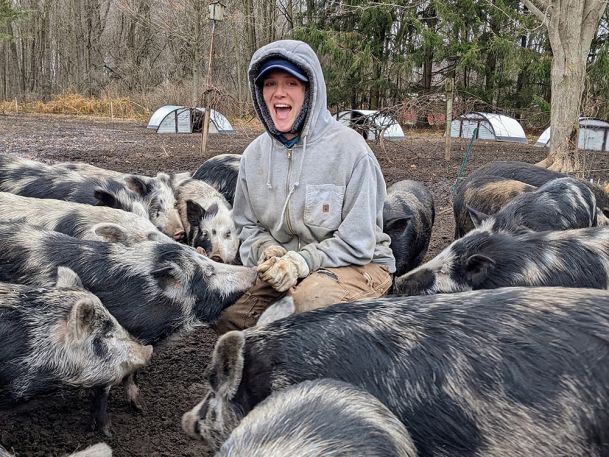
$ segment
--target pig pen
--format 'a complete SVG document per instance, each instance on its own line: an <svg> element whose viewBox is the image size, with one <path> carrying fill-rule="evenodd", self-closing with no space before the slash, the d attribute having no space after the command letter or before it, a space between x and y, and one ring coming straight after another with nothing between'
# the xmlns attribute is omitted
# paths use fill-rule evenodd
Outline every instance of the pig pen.
<svg viewBox="0 0 609 457"><path fill-rule="evenodd" d="M181 416L203 397L204 392L200 379L216 339L213 330L201 327L193 332L176 336L156 348L151 364L139 374L139 380L144 406L143 414L133 413L128 404L122 386L113 388L109 405L113 436L109 438L89 430L89 392L75 390L63 390L40 397L12 409L0 411L0 443L18 456L60 456L102 441L111 445L115 456L204 456L198 443L183 434L180 424ZM2 115L0 119L0 154L15 154L44 162L79 161L118 171L155 175L158 171L170 172L195 171L206 158L223 153L240 153L261 131L254 126L238 129L238 134L210 135L206 157L201 156L199 135L178 134L160 135L146 128L142 122L63 116L27 115ZM451 201L451 189L461 168L468 141L453 139L450 161L444 161L444 140L440 132L418 132L414 130L407 132L407 138L399 141L387 141L382 145L369 143L378 158L388 185L403 179L422 181L434 195L436 216L426 260L433 257L452 241L454 229ZM534 163L546 157L547 149L524 144L475 141L464 175L487 162L498 160L516 160ZM596 177L609 180L609 154L587 155L588 166L592 168Z"/></svg>

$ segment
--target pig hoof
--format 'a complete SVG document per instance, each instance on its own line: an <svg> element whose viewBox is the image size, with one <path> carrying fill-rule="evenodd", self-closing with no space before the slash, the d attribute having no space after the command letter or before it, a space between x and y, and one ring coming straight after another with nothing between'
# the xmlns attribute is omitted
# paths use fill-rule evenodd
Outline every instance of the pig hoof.
<svg viewBox="0 0 609 457"><path fill-rule="evenodd" d="M111 432L109 424L103 427L102 426L101 432L108 438L112 438L112 432Z"/></svg>
<svg viewBox="0 0 609 457"><path fill-rule="evenodd" d="M136 412L143 415L144 409L143 405L139 399L130 399L129 402L130 407Z"/></svg>

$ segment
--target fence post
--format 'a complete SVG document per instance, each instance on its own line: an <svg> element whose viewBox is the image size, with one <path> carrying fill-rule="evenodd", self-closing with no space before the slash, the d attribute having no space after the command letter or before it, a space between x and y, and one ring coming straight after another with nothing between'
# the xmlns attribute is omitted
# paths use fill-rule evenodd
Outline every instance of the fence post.
<svg viewBox="0 0 609 457"><path fill-rule="evenodd" d="M445 149L444 160L449 161L451 157L451 131L452 115L453 107L454 85L454 78L448 78L445 85L447 102L446 105L446 117L445 140Z"/></svg>

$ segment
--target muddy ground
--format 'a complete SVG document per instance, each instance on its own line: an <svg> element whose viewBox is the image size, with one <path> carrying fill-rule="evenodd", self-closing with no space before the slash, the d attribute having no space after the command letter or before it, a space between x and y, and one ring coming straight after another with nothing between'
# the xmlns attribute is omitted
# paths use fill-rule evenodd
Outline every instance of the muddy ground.
<svg viewBox="0 0 609 457"><path fill-rule="evenodd" d="M185 436L180 429L180 416L200 400L203 391L200 379L216 338L212 330L202 327L192 333L179 336L155 349L152 365L141 373L139 382L145 402L144 415L134 414L128 407L122 387L113 388L109 409L112 420L113 438L106 438L88 429L89 398L86 391L64 390L40 397L15 409L0 411L0 443L20 456L59 456L104 440L113 448L115 456L203 456L197 442ZM0 154L14 154L42 161L80 161L120 171L153 175L159 172L195 171L204 160L199 148L200 135L159 135L147 129L145 123L133 121L117 121L95 118L78 118L62 116L0 115ZM450 192L461 168L468 142L459 140L453 141L450 161L444 161L444 141L439 133L409 131L405 140L385 143L384 147L370 143L381 165L388 184L406 178L421 181L429 187L435 197L436 215L428 257L432 257L451 242L454 228ZM465 170L465 174L487 162L497 160L518 160L534 163L544 158L545 150L529 144L513 144L476 141ZM240 153L258 133L255 126L244 125L237 134L211 136L206 157L221 153ZM609 154L590 154L586 162L596 178L609 179Z"/></svg>

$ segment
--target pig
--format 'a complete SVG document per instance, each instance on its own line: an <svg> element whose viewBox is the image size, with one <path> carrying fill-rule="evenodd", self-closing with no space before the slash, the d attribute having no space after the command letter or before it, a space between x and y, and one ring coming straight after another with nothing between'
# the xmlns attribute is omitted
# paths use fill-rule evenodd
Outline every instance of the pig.
<svg viewBox="0 0 609 457"><path fill-rule="evenodd" d="M67 457L112 457L112 449L105 443L98 443L80 451L74 452Z"/></svg>
<svg viewBox="0 0 609 457"><path fill-rule="evenodd" d="M500 209L517 196L537 189L537 187L519 181L492 175L482 175L480 176L470 176L460 183L453 198L453 210L455 221L455 239L460 238L475 228L468 209L473 209L482 213L490 215L497 213Z"/></svg>
<svg viewBox="0 0 609 457"><path fill-rule="evenodd" d="M472 172L469 176L494 175L516 180L538 187L553 179L567 177L566 174L561 173L538 166L524 162L512 161L497 161L488 163ZM589 187L594 194L597 201L597 205L601 210L605 216L609 217L609 194L600 186L586 181L582 181Z"/></svg>
<svg viewBox="0 0 609 457"><path fill-rule="evenodd" d="M609 262L609 227L595 227L562 231L513 233L509 230L496 232L492 228L492 220L451 244L431 260L394 280L393 293L400 295L424 295L513 286L560 286L578 288L608 288Z"/></svg>
<svg viewBox="0 0 609 457"><path fill-rule="evenodd" d="M89 164L81 162L61 162L53 164L53 167L58 170L65 170L75 172L81 176L94 177L117 178L121 178L127 174L117 171L99 167Z"/></svg>
<svg viewBox="0 0 609 457"><path fill-rule="evenodd" d="M177 209L186 232L186 243L200 250L217 262L230 263L236 263L238 259L239 240L232 215L232 208L220 192L205 182L194 179L189 179L181 182L176 190Z"/></svg>
<svg viewBox="0 0 609 457"><path fill-rule="evenodd" d="M107 434L109 429L109 419L107 415L107 398L110 388L138 369L148 364L152 354L152 345L143 346L128 333L107 310L96 296L83 288L81 280L73 270L62 266L56 268L56 283L49 287L38 287L0 282L0 384L3 404L25 401L36 395L50 391L61 386L71 386L95 389L94 424Z"/></svg>
<svg viewBox="0 0 609 457"><path fill-rule="evenodd" d="M495 214L490 216L479 211L469 208L472 221L476 227L480 227L484 221L488 221L492 231L511 230L529 230L534 231L565 230L598 226L598 218L605 219L603 213L597 208L595 196L587 185L583 182L573 178L567 177L553 180L542 185L537 190L516 196Z"/></svg>
<svg viewBox="0 0 609 457"><path fill-rule="evenodd" d="M80 277L85 287L100 298L104 305L131 334L146 344L156 344L179 330L187 330L198 323L213 323L225 307L233 303L239 296L253 285L256 275L255 269L241 266L220 264L196 252L192 248L174 241L152 241L131 246L79 239L24 224L7 223L0 225L0 280L7 278L12 282L32 284L48 284L57 266L62 265L72 268Z"/></svg>
<svg viewBox="0 0 609 457"><path fill-rule="evenodd" d="M396 261L396 270L395 275L399 276L419 265L425 256L431 236L435 215L433 196L422 183L410 180L404 180L393 184L388 188L383 210L383 231L390 236L391 240L390 246Z"/></svg>
<svg viewBox="0 0 609 457"><path fill-rule="evenodd" d="M28 197L57 199L93 205L108 206L130 212L149 218L154 225L169 236L179 240L185 236L175 204L176 203L170 176L161 172L154 178L137 175L117 174L117 176L108 176L109 171L103 176L97 176L89 172L82 174L77 170L68 169L66 163L56 166L12 156L0 155L0 191L8 192Z"/></svg>
<svg viewBox="0 0 609 457"><path fill-rule="evenodd" d="M141 217L136 214L112 208L100 206L95 206L59 200L24 197L6 192L0 192L0 222L20 221L46 229L63 233L77 238L113 242L119 242L126 245L130 245L146 241L170 241L169 237L158 230L149 219Z"/></svg>
<svg viewBox="0 0 609 457"><path fill-rule="evenodd" d="M85 449L73 453L66 457L112 457L112 449L105 443L97 443L97 444L90 446ZM10 453L0 445L0 457L17 457Z"/></svg>
<svg viewBox="0 0 609 457"><path fill-rule="evenodd" d="M215 457L416 457L416 449L405 426L378 400L368 393L347 383L330 379L320 379L300 383L273 393L259 404L247 415L222 446Z"/></svg>
<svg viewBox="0 0 609 457"><path fill-rule="evenodd" d="M190 435L199 435L205 447L215 449L259 403L273 393L307 380L330 378L349 383L368 392L384 404L406 427L411 436L419 456L504 457L578 456L603 456L609 437L609 364L598 362L609 359L609 292L601 290L560 288L504 288L420 297L389 297L365 302L338 304L287 317L264 326L226 333L217 342L202 381L208 390L207 396L183 418L182 425Z"/></svg>
<svg viewBox="0 0 609 457"><path fill-rule="evenodd" d="M234 203L234 196L240 164L241 154L220 154L205 161L193 174L193 178L204 181L209 184L220 192L232 206Z"/></svg>

